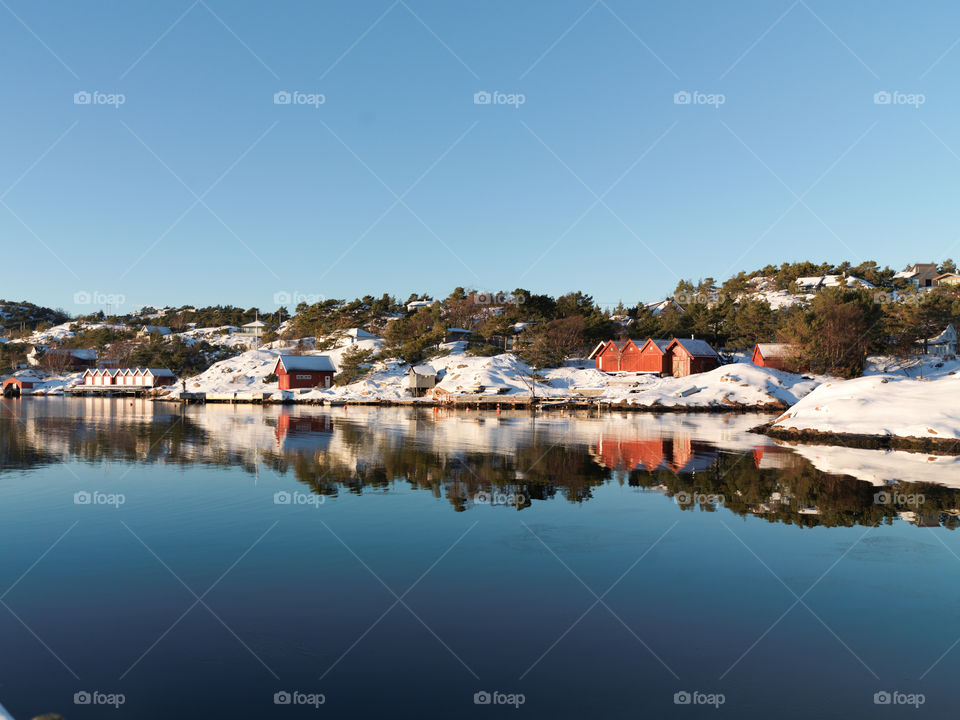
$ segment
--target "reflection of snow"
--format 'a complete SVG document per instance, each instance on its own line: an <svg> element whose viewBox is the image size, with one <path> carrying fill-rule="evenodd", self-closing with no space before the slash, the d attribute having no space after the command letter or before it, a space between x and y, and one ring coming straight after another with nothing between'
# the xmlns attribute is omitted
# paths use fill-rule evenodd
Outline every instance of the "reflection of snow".
<svg viewBox="0 0 960 720"><path fill-rule="evenodd" d="M943 485L960 489L960 456L940 456L892 450L857 449L835 446L805 445L789 445L793 451L809 461L820 471L833 474L848 475L875 485L882 485L888 482L897 481L916 483L923 482Z"/></svg>

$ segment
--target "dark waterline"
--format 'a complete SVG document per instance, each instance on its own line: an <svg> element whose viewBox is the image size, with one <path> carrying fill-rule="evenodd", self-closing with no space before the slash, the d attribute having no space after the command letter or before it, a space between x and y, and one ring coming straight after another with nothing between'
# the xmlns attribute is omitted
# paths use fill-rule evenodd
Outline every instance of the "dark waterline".
<svg viewBox="0 0 960 720"><path fill-rule="evenodd" d="M862 717L880 712L916 715L914 707L878 707L875 692L923 693L919 714L942 713L952 706L952 679L960 664L957 592L960 548L956 533L957 465L902 453L833 449L799 454L745 431L758 419L741 416L530 416L400 410L200 407L185 410L142 402L50 399L5 400L0 415L0 639L0 702L19 719L51 711L72 718L263 717ZM123 694L121 708L74 704L76 692ZM275 692L324 695L321 707L275 704ZM496 691L522 707L475 704L475 694ZM674 701L691 699L723 701L719 708Z"/></svg>

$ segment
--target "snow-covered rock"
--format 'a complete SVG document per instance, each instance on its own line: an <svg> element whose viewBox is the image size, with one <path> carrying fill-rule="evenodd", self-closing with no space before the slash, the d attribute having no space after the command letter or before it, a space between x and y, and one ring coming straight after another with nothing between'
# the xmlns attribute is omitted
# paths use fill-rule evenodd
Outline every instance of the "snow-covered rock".
<svg viewBox="0 0 960 720"><path fill-rule="evenodd" d="M810 431L830 433L929 439L960 439L960 375L948 375L934 380L918 380L896 375L875 375L844 381L826 382L776 419L772 427L776 430Z"/></svg>

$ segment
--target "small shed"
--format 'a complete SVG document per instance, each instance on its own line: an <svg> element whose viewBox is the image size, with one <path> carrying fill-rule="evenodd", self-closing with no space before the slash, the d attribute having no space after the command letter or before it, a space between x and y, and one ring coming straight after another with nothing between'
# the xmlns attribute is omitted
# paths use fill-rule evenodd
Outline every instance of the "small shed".
<svg viewBox="0 0 960 720"><path fill-rule="evenodd" d="M755 366L771 368L791 372L799 372L798 349L795 345L785 343L757 343L752 354L752 361Z"/></svg>
<svg viewBox="0 0 960 720"><path fill-rule="evenodd" d="M164 368L150 368L142 369L138 368L134 373L134 376L139 373L141 380L137 384L147 387L154 387L175 384L177 380L176 376L171 370Z"/></svg>
<svg viewBox="0 0 960 720"><path fill-rule="evenodd" d="M671 368L673 377L683 377L712 370L719 366L720 360L718 353L705 341L694 339L682 339L674 338L668 346L668 350L671 355Z"/></svg>
<svg viewBox="0 0 960 720"><path fill-rule="evenodd" d="M154 334L162 336L168 336L172 334L172 329L166 326L143 325L138 333L138 337L149 337Z"/></svg>
<svg viewBox="0 0 960 720"><path fill-rule="evenodd" d="M473 331L469 329L450 327L445 330L444 342L470 341L474 333Z"/></svg>
<svg viewBox="0 0 960 720"><path fill-rule="evenodd" d="M437 372L432 366L425 364L412 366L408 372L408 388L414 397L421 397L425 395L428 390L432 389L436 386L437 378Z"/></svg>
<svg viewBox="0 0 960 720"><path fill-rule="evenodd" d="M666 376L672 374L672 365L671 354L667 351L671 340L649 339L640 346L639 368L641 372L657 374L661 376Z"/></svg>
<svg viewBox="0 0 960 720"><path fill-rule="evenodd" d="M330 388L335 371L333 364L329 356L325 355L281 355L278 359L274 371L278 378L279 389L286 390L317 387L321 385L326 388Z"/></svg>

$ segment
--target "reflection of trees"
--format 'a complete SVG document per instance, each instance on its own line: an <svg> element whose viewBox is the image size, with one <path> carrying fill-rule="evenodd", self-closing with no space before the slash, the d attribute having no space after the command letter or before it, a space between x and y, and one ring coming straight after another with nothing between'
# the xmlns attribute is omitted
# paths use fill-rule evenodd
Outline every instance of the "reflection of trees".
<svg viewBox="0 0 960 720"><path fill-rule="evenodd" d="M889 524L903 511L916 511L918 524L932 524L954 529L960 524L955 511L960 505L960 490L930 484L899 482L882 489L848 476L831 475L820 472L799 456L788 466L776 469L759 469L751 460L751 455L721 453L715 463L705 472L675 474L667 470L648 472L636 471L630 474L629 485L645 488L664 487L670 497L682 492L694 496L722 496L724 508L739 515L757 515L768 520L806 527L822 527ZM921 505L876 503L875 495L882 490L891 495L923 495L924 501ZM698 509L709 511L717 509L701 503L678 506L686 510Z"/></svg>
<svg viewBox="0 0 960 720"><path fill-rule="evenodd" d="M715 511L721 506L738 515L754 515L800 527L890 524L900 511L914 511L916 524L959 527L960 491L935 485L900 483L885 488L890 494L924 495L922 506L878 504L874 497L880 489L851 477L823 474L802 457L776 448L732 453L679 433L655 436L604 434L595 446L571 442L560 444L549 434L524 436L527 443L506 451L436 447L436 427L430 419L414 417L410 428L385 430L351 418L332 418L324 414L267 417L249 442L238 441L227 426L223 432L208 432L187 414L170 414L150 418L115 416L17 418L0 414L0 470L27 469L72 459L88 462L159 462L182 465L201 463L242 468L252 474L261 466L293 476L314 494L331 495L385 490L400 483L447 500L457 512L468 509L480 491L521 495L519 509L560 495L573 503L592 499L595 489L614 479L634 487L695 496L723 496L715 507L699 502L677 508Z"/></svg>
<svg viewBox="0 0 960 720"><path fill-rule="evenodd" d="M15 418L4 414L0 414L0 470L22 470L54 463L59 460L56 456L47 452L41 448L35 447L28 439L21 421Z"/></svg>

